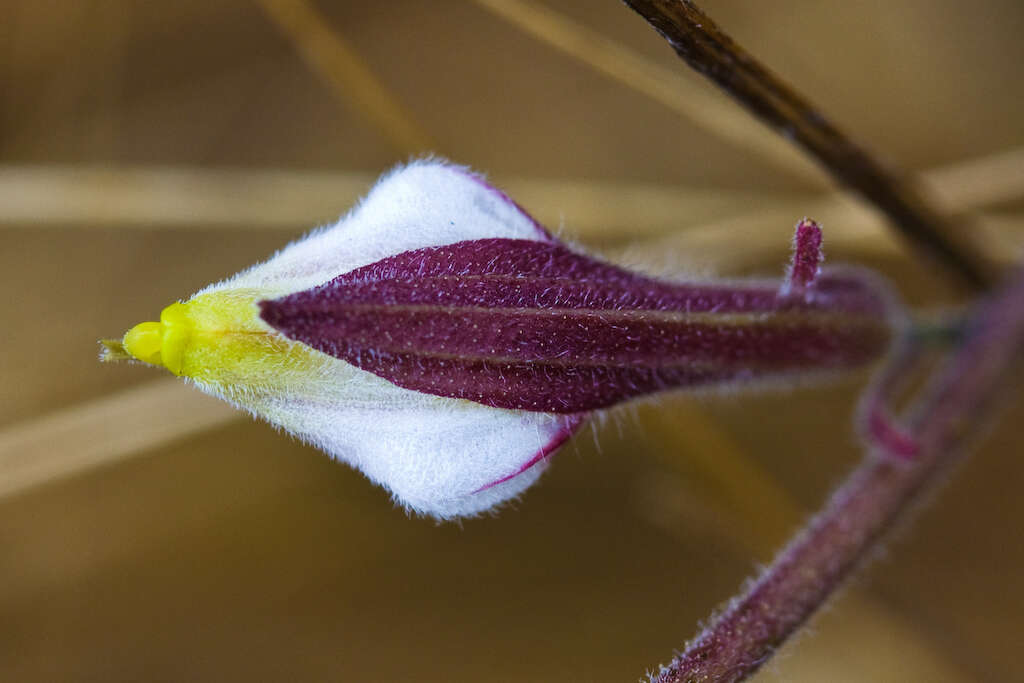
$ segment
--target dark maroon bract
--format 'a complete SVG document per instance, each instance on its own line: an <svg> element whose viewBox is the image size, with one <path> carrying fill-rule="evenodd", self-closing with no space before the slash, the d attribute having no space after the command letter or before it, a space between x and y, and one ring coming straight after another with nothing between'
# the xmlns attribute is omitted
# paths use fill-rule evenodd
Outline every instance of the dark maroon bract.
<svg viewBox="0 0 1024 683"><path fill-rule="evenodd" d="M727 382L743 382L852 367L877 358L886 351L892 332L889 299L876 283L857 274L817 274L820 257L820 231L807 220L799 225L790 279L782 285L754 280L737 284L672 283L640 275L575 252L555 241L482 239L405 252L343 274L326 284L275 300L260 302L262 318L282 334L409 389L504 408L560 413L584 412L657 391Z"/></svg>

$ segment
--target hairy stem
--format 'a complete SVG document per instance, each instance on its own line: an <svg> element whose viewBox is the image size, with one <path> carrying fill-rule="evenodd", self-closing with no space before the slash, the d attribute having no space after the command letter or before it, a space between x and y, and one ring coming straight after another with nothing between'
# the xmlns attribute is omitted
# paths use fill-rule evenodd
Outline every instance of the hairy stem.
<svg viewBox="0 0 1024 683"><path fill-rule="evenodd" d="M910 433L922 448L914 461L900 461L872 454L849 477L821 511L777 557L770 567L668 666L654 678L659 683L695 683L701 681L741 681L755 672L835 591L922 494L934 489L950 466L958 462L971 431L989 413L997 394L1011 379L1009 371L1024 344L1024 269L990 299L979 304L969 321L965 339L908 411Z"/></svg>
<svg viewBox="0 0 1024 683"><path fill-rule="evenodd" d="M720 30L714 22L689 0L623 0L665 37L680 57L696 70L710 79L762 121L807 151L839 181L865 197L889 217L894 225L910 242L974 289L986 288L994 283L996 271L981 252L969 242L970 228L955 221L930 207L910 181L884 166L827 120L817 109Z"/></svg>

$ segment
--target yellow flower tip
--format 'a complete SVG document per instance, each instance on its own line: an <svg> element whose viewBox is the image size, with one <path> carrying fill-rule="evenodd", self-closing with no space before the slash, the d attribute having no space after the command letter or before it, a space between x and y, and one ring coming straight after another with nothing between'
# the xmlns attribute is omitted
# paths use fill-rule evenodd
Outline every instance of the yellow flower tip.
<svg viewBox="0 0 1024 683"><path fill-rule="evenodd" d="M122 344L126 352L136 359L150 364L161 365L161 349L163 341L163 326L158 322L143 322L131 328L124 336Z"/></svg>
<svg viewBox="0 0 1024 683"><path fill-rule="evenodd" d="M162 332L161 355L161 363L174 374L179 376L183 375L184 356L192 335L192 321L186 304L174 303L163 309L160 315Z"/></svg>
<svg viewBox="0 0 1024 683"><path fill-rule="evenodd" d="M146 363L165 367L173 373L180 376L182 372L184 354L190 338L192 325L185 304L175 303L162 310L160 322L143 322L131 328L124 336L121 346L129 356Z"/></svg>

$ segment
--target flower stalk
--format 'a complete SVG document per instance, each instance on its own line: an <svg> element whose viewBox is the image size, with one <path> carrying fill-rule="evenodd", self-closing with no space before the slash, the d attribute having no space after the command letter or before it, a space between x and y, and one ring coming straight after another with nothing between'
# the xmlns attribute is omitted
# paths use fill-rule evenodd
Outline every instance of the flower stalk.
<svg viewBox="0 0 1024 683"><path fill-rule="evenodd" d="M990 299L981 303L969 320L965 339L907 411L910 436L922 447L912 460L897 460L876 452L870 453L798 536L782 550L771 565L668 666L651 679L659 683L731 682L744 680L758 670L782 644L824 604L903 516L958 462L974 426L985 418L999 393L1011 380L1009 371L1024 346L1024 268Z"/></svg>

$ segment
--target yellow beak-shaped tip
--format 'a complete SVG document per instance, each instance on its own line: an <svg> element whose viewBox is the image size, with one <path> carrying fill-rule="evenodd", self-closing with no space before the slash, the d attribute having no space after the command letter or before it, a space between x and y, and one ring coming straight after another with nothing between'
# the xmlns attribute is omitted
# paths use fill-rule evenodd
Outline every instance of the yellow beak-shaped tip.
<svg viewBox="0 0 1024 683"><path fill-rule="evenodd" d="M131 328L125 335L123 339L123 345L125 350L138 360L155 365L161 365L161 353L163 341L163 325L158 322L143 322Z"/></svg>
<svg viewBox="0 0 1024 683"><path fill-rule="evenodd" d="M186 349L192 338L193 324L190 315L188 304L174 303L164 309L161 314L160 322L143 322L131 328L125 335L122 342L123 349L137 360L164 367L179 376L183 373Z"/></svg>

